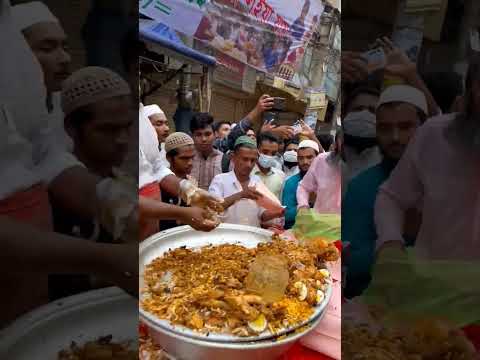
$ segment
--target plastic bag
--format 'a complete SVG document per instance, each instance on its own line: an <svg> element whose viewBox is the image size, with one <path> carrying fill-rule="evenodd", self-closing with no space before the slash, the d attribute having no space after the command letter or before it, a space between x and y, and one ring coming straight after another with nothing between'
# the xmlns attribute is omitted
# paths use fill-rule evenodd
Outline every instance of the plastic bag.
<svg viewBox="0 0 480 360"><path fill-rule="evenodd" d="M255 183L255 188L258 192L262 194L262 197L257 200L256 201L259 206L267 210L272 211L279 211L283 208L280 202L276 196L262 183L264 182L260 182L256 184Z"/></svg>
<svg viewBox="0 0 480 360"><path fill-rule="evenodd" d="M480 269L475 262L448 260L427 260L421 259L415 255L414 249L409 249L404 256L399 256L393 252L383 254L379 260L379 264L374 270L372 282L362 297L361 301L378 311L383 322L387 324L395 324L422 319L440 319L447 322L453 326L459 327L480 322L480 284L478 280L480 276Z"/></svg>
<svg viewBox="0 0 480 360"><path fill-rule="evenodd" d="M259 295L267 302L273 302L281 300L284 296L289 280L288 264L285 258L280 255L259 255L250 265L249 272L245 280L247 290Z"/></svg>
<svg viewBox="0 0 480 360"><path fill-rule="evenodd" d="M320 238L330 243L335 242L341 239L341 216L337 214L320 214L312 209L300 209L295 220L295 224L292 229L295 236L298 240L313 239Z"/></svg>

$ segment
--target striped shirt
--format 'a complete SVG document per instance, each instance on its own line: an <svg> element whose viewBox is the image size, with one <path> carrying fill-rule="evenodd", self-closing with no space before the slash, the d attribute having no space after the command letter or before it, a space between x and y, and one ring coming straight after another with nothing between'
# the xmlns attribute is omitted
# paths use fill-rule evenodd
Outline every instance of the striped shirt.
<svg viewBox="0 0 480 360"><path fill-rule="evenodd" d="M215 148L212 153L206 158L195 149L195 156L193 162L193 166L191 176L196 179L200 188L204 190L208 191L210 185L212 181L215 176L222 173L222 161L223 153Z"/></svg>

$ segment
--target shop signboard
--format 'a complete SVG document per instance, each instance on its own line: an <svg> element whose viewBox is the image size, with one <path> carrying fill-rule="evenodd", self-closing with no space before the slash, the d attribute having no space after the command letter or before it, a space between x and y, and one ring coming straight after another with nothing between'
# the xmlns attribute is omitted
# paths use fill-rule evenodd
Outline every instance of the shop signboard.
<svg viewBox="0 0 480 360"><path fill-rule="evenodd" d="M140 13L194 38L231 57L258 70L269 73L276 73L282 65L287 65L297 70L301 63L305 49L318 23L323 12L324 6L322 0L296 0L292 1L276 0L139 0L139 7Z"/></svg>

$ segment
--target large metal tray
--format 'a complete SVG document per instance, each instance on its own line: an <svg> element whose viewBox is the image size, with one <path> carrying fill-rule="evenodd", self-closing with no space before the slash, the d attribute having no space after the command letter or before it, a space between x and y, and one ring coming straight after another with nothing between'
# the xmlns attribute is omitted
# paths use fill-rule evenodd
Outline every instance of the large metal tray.
<svg viewBox="0 0 480 360"><path fill-rule="evenodd" d="M183 246L190 248L199 248L209 244L216 245L237 243L250 248L256 247L258 243L270 241L273 232L262 229L243 225L225 224L221 224L218 228L209 233L194 231L191 227L187 226L178 227L158 233L150 237L141 243L139 259L140 283L141 288L143 288L143 274L145 267L155 259L161 256L168 251ZM332 289L330 285L326 293L325 299L320 305L316 306L314 314L306 321L296 326L274 334L267 331L257 336L243 337L228 334L214 333L210 332L208 335L194 331L184 326L173 324L166 320L162 320L146 311L140 307L139 311L141 320L148 324L155 324L155 326L164 330L173 332L178 335L204 341L229 343L236 342L248 342L266 340L270 338L276 337L313 322L320 317L325 310L328 303L331 297Z"/></svg>
<svg viewBox="0 0 480 360"><path fill-rule="evenodd" d="M51 360L56 360L59 351L68 348L72 341L82 344L88 341L97 339L102 336L112 335L114 341L132 340L136 342L138 338L138 301L118 288L113 287L88 292L56 301L32 311L19 319L0 333L0 359L17 360L30 360L34 359Z"/></svg>

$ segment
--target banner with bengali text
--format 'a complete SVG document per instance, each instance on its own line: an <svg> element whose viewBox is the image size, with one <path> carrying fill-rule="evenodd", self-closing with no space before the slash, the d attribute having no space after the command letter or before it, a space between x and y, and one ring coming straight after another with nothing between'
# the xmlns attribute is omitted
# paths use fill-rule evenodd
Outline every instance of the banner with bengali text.
<svg viewBox="0 0 480 360"><path fill-rule="evenodd" d="M296 71L301 63L305 49L322 14L324 7L321 0L168 0L139 0L139 9L141 14L205 43L213 48L263 72L276 73Z"/></svg>

